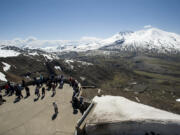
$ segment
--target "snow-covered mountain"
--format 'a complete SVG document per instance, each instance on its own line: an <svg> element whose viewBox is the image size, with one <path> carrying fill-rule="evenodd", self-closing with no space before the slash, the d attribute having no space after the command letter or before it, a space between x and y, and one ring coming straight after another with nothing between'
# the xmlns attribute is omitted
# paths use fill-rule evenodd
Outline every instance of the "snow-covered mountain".
<svg viewBox="0 0 180 135"><path fill-rule="evenodd" d="M21 39L8 40L0 41L1 49L5 46L14 46L23 49L39 49L48 52L67 52L74 51L79 52L91 50L108 50L135 51L140 51L163 53L175 53L180 52L180 35L173 33L168 32L155 28L147 28L149 29L145 29L134 32L129 31L125 32L121 32L116 34L111 37L106 39L102 39L90 37L85 37L79 40L74 41L66 40L39 40L33 37L29 37L29 38L23 40Z"/></svg>
<svg viewBox="0 0 180 135"><path fill-rule="evenodd" d="M120 33L117 34L112 37L105 40L106 45L107 43L110 44L106 46L103 48L110 49L117 49L129 51L152 51L156 51L160 53L173 52L179 52L180 50L180 35L178 35L174 33L166 32L162 30L155 28L149 28L151 29L146 29L134 32Z"/></svg>

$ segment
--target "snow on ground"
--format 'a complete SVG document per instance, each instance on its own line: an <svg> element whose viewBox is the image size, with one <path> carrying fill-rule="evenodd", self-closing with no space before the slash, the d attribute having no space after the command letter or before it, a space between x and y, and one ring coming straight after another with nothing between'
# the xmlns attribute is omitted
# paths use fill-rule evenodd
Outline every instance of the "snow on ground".
<svg viewBox="0 0 180 135"><path fill-rule="evenodd" d="M4 50L0 49L0 57L14 57L20 55L20 53L12 50Z"/></svg>
<svg viewBox="0 0 180 135"><path fill-rule="evenodd" d="M50 56L46 54L43 54L44 57L50 60L52 60L54 59Z"/></svg>
<svg viewBox="0 0 180 135"><path fill-rule="evenodd" d="M180 102L180 99L176 99L177 102Z"/></svg>
<svg viewBox="0 0 180 135"><path fill-rule="evenodd" d="M94 64L83 61L76 61L82 64L83 65L88 65L86 66L92 65Z"/></svg>
<svg viewBox="0 0 180 135"><path fill-rule="evenodd" d="M3 69L6 73L10 68L12 66L4 62L1 63L4 65Z"/></svg>
<svg viewBox="0 0 180 135"><path fill-rule="evenodd" d="M58 70L62 71L61 67L59 66L54 66L55 69Z"/></svg>
<svg viewBox="0 0 180 135"><path fill-rule="evenodd" d="M75 62L73 61L75 60L70 60L66 59L64 62L68 64Z"/></svg>
<svg viewBox="0 0 180 135"><path fill-rule="evenodd" d="M0 73L0 80L2 81L6 81L7 82L6 76L1 72Z"/></svg>
<svg viewBox="0 0 180 135"><path fill-rule="evenodd" d="M40 55L36 52L32 52L34 53L30 53L28 54L33 56Z"/></svg>
<svg viewBox="0 0 180 135"><path fill-rule="evenodd" d="M68 64L73 71L74 67L74 66L70 64L75 62L73 61L75 60L70 60L66 59L66 60L63 61Z"/></svg>
<svg viewBox="0 0 180 135"><path fill-rule="evenodd" d="M80 76L80 79L83 81L87 78Z"/></svg>
<svg viewBox="0 0 180 135"><path fill-rule="evenodd" d="M82 64L83 65L88 65L86 66L93 65L93 64L88 62L82 61L78 61L74 60L70 59L72 60L66 59L64 62L68 64L74 63L75 61Z"/></svg>
<svg viewBox="0 0 180 135"><path fill-rule="evenodd" d="M70 67L73 71L74 67L73 64L72 66L71 64Z"/></svg>
<svg viewBox="0 0 180 135"><path fill-rule="evenodd" d="M134 102L123 97L117 96L103 96L101 97L95 97L93 100L97 105L92 113L92 115L90 119L91 123L105 122L109 122L133 120L157 120L164 121L162 120L169 121L178 121L179 124L180 122L180 115L175 114L158 109L149 106Z"/></svg>

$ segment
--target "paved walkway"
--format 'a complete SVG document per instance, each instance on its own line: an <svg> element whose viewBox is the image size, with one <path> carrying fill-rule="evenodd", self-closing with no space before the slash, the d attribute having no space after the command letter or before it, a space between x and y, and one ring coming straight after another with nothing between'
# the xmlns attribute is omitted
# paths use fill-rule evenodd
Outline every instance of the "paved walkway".
<svg viewBox="0 0 180 135"><path fill-rule="evenodd" d="M26 99L22 99L21 101L14 104L13 102L15 98L15 96L7 97L4 98L8 101L6 103L0 106L0 135L72 135L74 132L75 127L76 123L81 116L81 115L78 111L78 114L73 114L73 111L71 103L70 103L72 95L72 88L65 84L63 89L60 89L56 88L56 95L53 97L51 97L52 91L46 91L46 96L41 101L41 97L38 101L34 102L35 94L34 96L34 91L35 87L31 86L30 85L31 95L30 97ZM52 117L54 113L53 105L51 103L56 102L58 106L59 112L56 118L57 119L52 120ZM23 91L23 95L25 95L25 91Z"/></svg>

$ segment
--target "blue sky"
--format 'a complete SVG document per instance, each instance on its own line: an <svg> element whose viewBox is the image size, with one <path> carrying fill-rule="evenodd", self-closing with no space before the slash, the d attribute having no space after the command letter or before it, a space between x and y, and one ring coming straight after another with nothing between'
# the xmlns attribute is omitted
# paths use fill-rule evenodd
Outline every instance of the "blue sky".
<svg viewBox="0 0 180 135"><path fill-rule="evenodd" d="M31 36L33 36L41 40L59 40L57 39L74 40L79 39L84 36L96 37L103 38L109 37L116 33L120 31L129 30L133 31L142 29L146 25L151 25L158 28L168 31L173 32L180 34L180 0L0 0L0 40L8 40L16 38L25 38Z"/></svg>

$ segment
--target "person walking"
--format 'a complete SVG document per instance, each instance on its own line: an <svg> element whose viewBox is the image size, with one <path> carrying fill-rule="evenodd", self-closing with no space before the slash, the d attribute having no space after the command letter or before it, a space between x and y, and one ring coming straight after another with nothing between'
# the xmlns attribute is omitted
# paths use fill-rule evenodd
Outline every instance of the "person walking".
<svg viewBox="0 0 180 135"><path fill-rule="evenodd" d="M29 97L30 96L30 92L29 87L26 86L25 89L26 93L26 97Z"/></svg>
<svg viewBox="0 0 180 135"><path fill-rule="evenodd" d="M40 96L39 89L38 85L35 90L35 94L37 97L38 99Z"/></svg>
<svg viewBox="0 0 180 135"><path fill-rule="evenodd" d="M53 95L52 93L53 97L56 93L56 87L55 83L52 83L52 87Z"/></svg>
<svg viewBox="0 0 180 135"><path fill-rule="evenodd" d="M42 97L46 96L45 95L45 88L43 86L42 91Z"/></svg>
<svg viewBox="0 0 180 135"><path fill-rule="evenodd" d="M59 85L59 89L62 89L64 84L63 80L62 79Z"/></svg>

